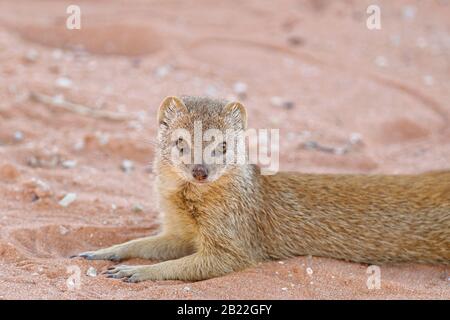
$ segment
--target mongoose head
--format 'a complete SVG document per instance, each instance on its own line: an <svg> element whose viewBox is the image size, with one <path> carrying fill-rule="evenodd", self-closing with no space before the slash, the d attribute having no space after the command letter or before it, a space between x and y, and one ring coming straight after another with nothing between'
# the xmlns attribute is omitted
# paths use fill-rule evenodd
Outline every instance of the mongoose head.
<svg viewBox="0 0 450 320"><path fill-rule="evenodd" d="M222 177L233 172L238 166L237 161L237 137L245 132L247 125L247 117L245 108L241 103L203 97L182 96L184 97L166 97L160 105L157 118L159 127L158 136L159 145L158 152L159 165L166 173L170 173L188 183L201 184L213 183ZM231 152L235 153L233 158Z"/></svg>

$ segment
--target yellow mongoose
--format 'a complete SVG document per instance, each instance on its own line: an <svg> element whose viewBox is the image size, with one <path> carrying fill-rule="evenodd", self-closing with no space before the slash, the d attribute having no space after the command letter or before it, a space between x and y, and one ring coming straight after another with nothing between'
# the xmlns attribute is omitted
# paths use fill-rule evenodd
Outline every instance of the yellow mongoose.
<svg viewBox="0 0 450 320"><path fill-rule="evenodd" d="M159 143L155 164L157 176L156 186L163 215L163 230L159 235L135 240L96 251L79 254L83 258L117 260L139 258L167 260L157 264L141 266L118 266L107 271L108 276L132 282L167 279L198 280L219 276L251 266L261 261L304 255L320 256L372 264L406 262L450 264L450 171L434 172L416 175L365 175L280 173L273 175L261 175L257 166L249 164L200 165L179 163L171 158L171 150L175 146L180 154L190 151L191 145L180 138L174 141L170 134L179 127L193 132L193 123L200 120L205 128L245 130L247 117L243 104L199 97L168 97L162 102L158 114L159 131L158 136ZM221 144L221 151L226 153L226 146Z"/></svg>

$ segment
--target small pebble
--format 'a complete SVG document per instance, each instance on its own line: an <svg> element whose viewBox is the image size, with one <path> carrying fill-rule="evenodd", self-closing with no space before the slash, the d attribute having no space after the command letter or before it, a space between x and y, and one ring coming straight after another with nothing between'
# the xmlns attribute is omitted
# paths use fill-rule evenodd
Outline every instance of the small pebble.
<svg viewBox="0 0 450 320"><path fill-rule="evenodd" d="M84 149L85 148L85 144L84 140L80 140L78 141L74 144L73 149L76 151L80 151Z"/></svg>
<svg viewBox="0 0 450 320"><path fill-rule="evenodd" d="M172 70L172 66L170 65L164 65L156 68L155 73L155 74L158 78L162 78L168 75Z"/></svg>
<svg viewBox="0 0 450 320"><path fill-rule="evenodd" d="M130 160L126 160L128 159L124 160L123 159L121 166L122 171L126 172L127 173L131 172L134 168L134 163Z"/></svg>
<svg viewBox="0 0 450 320"><path fill-rule="evenodd" d="M361 142L362 142L362 135L359 133L351 133L349 140L351 144L357 144Z"/></svg>
<svg viewBox="0 0 450 320"><path fill-rule="evenodd" d="M191 291L191 288L186 286L186 287L183 288L184 291Z"/></svg>
<svg viewBox="0 0 450 320"><path fill-rule="evenodd" d="M286 287L281 288L282 291L287 291L289 289Z"/></svg>
<svg viewBox="0 0 450 320"><path fill-rule="evenodd" d="M282 261L278 261L279 264L283 265L285 263Z"/></svg>
<svg viewBox="0 0 450 320"><path fill-rule="evenodd" d="M109 135L105 133L97 132L96 135L98 141L100 145L107 145L109 142Z"/></svg>
<svg viewBox="0 0 450 320"><path fill-rule="evenodd" d="M428 86L432 86L434 84L434 80L433 76L429 75L425 75L423 78L423 82Z"/></svg>
<svg viewBox="0 0 450 320"><path fill-rule="evenodd" d="M337 155L342 155L348 152L348 149L344 147L337 147L333 149L333 153Z"/></svg>
<svg viewBox="0 0 450 320"><path fill-rule="evenodd" d="M308 275L312 275L313 273L313 271L309 266L306 270L306 271Z"/></svg>
<svg viewBox="0 0 450 320"><path fill-rule="evenodd" d="M24 57L24 60L29 63L33 63L36 62L39 56L39 52L38 51L34 49L29 49L31 50L28 50Z"/></svg>
<svg viewBox="0 0 450 320"><path fill-rule="evenodd" d="M287 109L292 109L294 106L294 102L282 98L278 96L272 96L270 100L271 105L275 107Z"/></svg>
<svg viewBox="0 0 450 320"><path fill-rule="evenodd" d="M406 6L402 8L402 14L405 19L409 19L410 20L414 19L416 15L417 9L415 6Z"/></svg>
<svg viewBox="0 0 450 320"><path fill-rule="evenodd" d="M76 167L77 163L77 161L75 160L66 160L62 162L62 166L67 169L71 169Z"/></svg>
<svg viewBox="0 0 450 320"><path fill-rule="evenodd" d="M76 200L77 196L75 193L69 193L65 195L63 199L59 201L59 205L63 207L67 207Z"/></svg>
<svg viewBox="0 0 450 320"><path fill-rule="evenodd" d="M61 225L60 227L59 225L59 231L61 235L66 235L69 231L67 228Z"/></svg>
<svg viewBox="0 0 450 320"><path fill-rule="evenodd" d="M86 273L87 276L92 277L96 277L97 275L97 270L93 267L89 267Z"/></svg>
<svg viewBox="0 0 450 320"><path fill-rule="evenodd" d="M142 212L144 210L143 206L140 204L137 204L133 205L133 209L132 207L133 212L137 212L135 213Z"/></svg>
<svg viewBox="0 0 450 320"><path fill-rule="evenodd" d="M54 60L59 60L61 59L63 55L63 51L59 49L54 49L56 50L53 50L51 55Z"/></svg>
<svg viewBox="0 0 450 320"><path fill-rule="evenodd" d="M246 84L242 82L236 82L235 84L234 82L233 89L234 93L238 96L239 99L245 99L247 96L247 84Z"/></svg>
<svg viewBox="0 0 450 320"><path fill-rule="evenodd" d="M377 56L375 60L375 64L380 67L386 67L387 65L387 59L383 56Z"/></svg>
<svg viewBox="0 0 450 320"><path fill-rule="evenodd" d="M60 88L70 88L72 85L72 80L66 77L61 77L57 79L55 85Z"/></svg>
<svg viewBox="0 0 450 320"><path fill-rule="evenodd" d="M22 132L20 131L16 131L14 134L14 140L17 142L19 142L23 140L24 138L24 136Z"/></svg>
<svg viewBox="0 0 450 320"><path fill-rule="evenodd" d="M60 94L53 96L52 99L53 103L57 104L57 105L59 104L63 104L65 101L64 95Z"/></svg>

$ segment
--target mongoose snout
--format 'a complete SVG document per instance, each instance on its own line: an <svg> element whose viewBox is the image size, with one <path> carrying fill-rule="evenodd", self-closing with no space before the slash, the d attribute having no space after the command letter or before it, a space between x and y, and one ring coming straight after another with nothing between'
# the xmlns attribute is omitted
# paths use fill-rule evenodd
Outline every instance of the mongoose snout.
<svg viewBox="0 0 450 320"><path fill-rule="evenodd" d="M192 170L192 176L198 181L203 181L207 179L208 175L208 169L203 165L195 165Z"/></svg>

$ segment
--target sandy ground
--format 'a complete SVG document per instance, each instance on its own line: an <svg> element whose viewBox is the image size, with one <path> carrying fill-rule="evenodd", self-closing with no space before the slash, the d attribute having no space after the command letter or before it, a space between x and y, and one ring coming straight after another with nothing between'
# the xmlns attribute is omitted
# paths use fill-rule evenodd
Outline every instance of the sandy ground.
<svg viewBox="0 0 450 320"><path fill-rule="evenodd" d="M85 275L90 266L100 272L113 263L67 259L70 255L157 232L158 228L151 164L154 151L156 110L164 95L203 94L227 97L235 96L236 81L247 84L245 103L248 109L252 128L281 128L281 169L312 172L407 173L449 168L450 150L450 1L380 1L382 30L373 31L366 29L367 1L259 1L76 1L82 12L82 30L65 30L66 7L75 1L31 1L1 1L0 6L0 298L11 299L159 299L164 298L347 299L450 298L450 283L446 267L410 265L381 267L381 290L367 289L367 266L321 258L299 257L285 261L265 263L257 267L218 278L194 283L167 281L127 284L120 281ZM45 94L93 108L127 115L128 119L115 121L78 115L30 99L30 93ZM68 193L75 193L78 198L66 208L57 203ZM134 169L127 173L120 168L125 158L134 162ZM78 269L80 274L79 288L72 289L66 282L76 276ZM358 142L345 155L339 152L350 140ZM289 108L274 104L274 97L285 99ZM312 141L327 148L321 150L306 148Z"/></svg>

